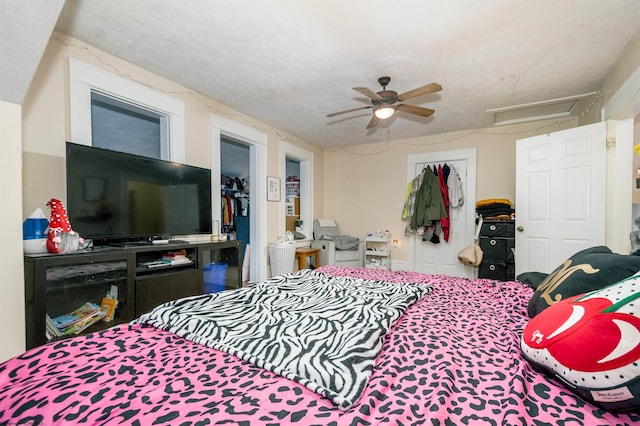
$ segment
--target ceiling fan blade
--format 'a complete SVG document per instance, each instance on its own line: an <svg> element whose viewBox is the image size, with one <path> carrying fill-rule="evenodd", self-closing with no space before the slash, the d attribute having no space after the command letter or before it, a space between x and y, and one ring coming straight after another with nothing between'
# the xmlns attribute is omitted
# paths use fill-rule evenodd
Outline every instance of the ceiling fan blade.
<svg viewBox="0 0 640 426"><path fill-rule="evenodd" d="M404 104L400 104L396 106L398 110L427 117L432 116L430 115L434 114L435 110L427 108L411 105Z"/></svg>
<svg viewBox="0 0 640 426"><path fill-rule="evenodd" d="M397 96L397 101L404 101L408 99L428 94L440 91L442 88L439 84L435 83L431 83L426 85L403 93Z"/></svg>
<svg viewBox="0 0 640 426"><path fill-rule="evenodd" d="M366 128L367 129L371 129L377 127L378 123L379 123L379 119L376 115L372 115L372 117Z"/></svg>
<svg viewBox="0 0 640 426"><path fill-rule="evenodd" d="M342 111L333 113L327 115L327 117L331 117L342 114L360 110L372 108L372 106L363 106L365 107L360 107Z"/></svg>
<svg viewBox="0 0 640 426"><path fill-rule="evenodd" d="M383 98L372 90L365 87L354 87L353 89L370 98L373 100L378 101L383 101Z"/></svg>

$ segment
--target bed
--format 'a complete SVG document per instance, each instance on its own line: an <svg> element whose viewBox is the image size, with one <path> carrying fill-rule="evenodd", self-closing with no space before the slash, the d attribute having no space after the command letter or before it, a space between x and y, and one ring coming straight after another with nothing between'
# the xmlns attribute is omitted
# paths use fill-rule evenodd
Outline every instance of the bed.
<svg viewBox="0 0 640 426"><path fill-rule="evenodd" d="M612 413L585 402L554 380L534 370L521 354L520 337L529 319L526 308L534 290L521 282L503 282L484 279L474 280L438 275L331 266L281 276L248 286L262 289L244 290L253 309L249 315L231 296L238 290L183 299L165 304L131 324L38 346L0 365L0 424L54 425L59 424L111 424L358 425L540 425L553 424L592 425L631 425L640 423L640 414ZM311 315L300 310L308 287L321 286L324 295ZM329 315L339 320L327 325L318 313L332 310L326 298L345 299L353 309L337 309ZM302 316L291 319L275 306L281 302ZM299 289L301 298L291 300L277 289ZM269 325L297 323L296 332ZM242 343L234 330L239 323L245 331ZM229 328L210 325L227 321ZM266 291L271 297L268 303L262 297ZM363 308L375 298L376 304ZM299 345L311 350L297 351Z"/></svg>

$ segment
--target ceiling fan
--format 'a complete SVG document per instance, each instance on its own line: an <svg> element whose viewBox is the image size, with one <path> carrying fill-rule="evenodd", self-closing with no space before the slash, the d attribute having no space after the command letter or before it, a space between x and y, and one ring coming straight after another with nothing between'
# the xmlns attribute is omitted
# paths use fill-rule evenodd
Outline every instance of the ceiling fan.
<svg viewBox="0 0 640 426"><path fill-rule="evenodd" d="M354 87L353 89L370 98L371 100L371 105L328 114L327 117L331 117L342 114L360 110L373 108L373 115L366 129L375 128L379 123L379 121L390 117L398 110L426 117L430 116L436 111L432 109L401 103L396 105L396 102L402 102L412 98L440 91L442 88L438 83L431 83L403 93L399 95L396 91L385 89L390 81L390 77L380 77L378 81L383 90L375 92L368 88L364 87Z"/></svg>

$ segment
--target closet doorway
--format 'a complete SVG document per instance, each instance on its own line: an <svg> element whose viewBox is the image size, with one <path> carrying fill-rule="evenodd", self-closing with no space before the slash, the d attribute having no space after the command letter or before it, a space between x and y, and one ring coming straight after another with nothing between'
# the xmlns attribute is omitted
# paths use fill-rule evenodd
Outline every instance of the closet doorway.
<svg viewBox="0 0 640 426"><path fill-rule="evenodd" d="M301 184L300 177L300 161L294 158L286 157L286 166L285 201L286 215L285 219L286 223L286 231L294 234L294 239L304 239L307 237L300 232L303 225L300 214L300 188Z"/></svg>
<svg viewBox="0 0 640 426"><path fill-rule="evenodd" d="M250 242L250 218L251 210L250 199L251 189L250 162L250 144L222 135L220 143L220 170L221 176L220 201L221 232L226 234L229 239L236 239L242 242L242 253L246 253L246 247Z"/></svg>
<svg viewBox="0 0 640 426"><path fill-rule="evenodd" d="M225 160L221 158L221 152L222 138L234 141L248 147L249 157L249 168L248 181L249 185L248 198L248 239L249 243L244 253L243 281L256 282L267 278L267 257L265 253L267 237L266 196L266 149L267 139L266 134L255 129L216 114L211 114L211 125L210 129L212 184L214 200L212 220L217 222L220 227L223 221L220 196L222 192L222 171ZM248 274L244 273L248 269Z"/></svg>
<svg viewBox="0 0 640 426"><path fill-rule="evenodd" d="M427 167L435 167L447 165L454 168L459 175L463 186L464 201L461 207L449 209L450 226L449 239L445 242L442 233L439 237L439 242L434 243L431 239L424 241L422 235L414 235L409 239L408 250L408 260L409 266L413 265L412 271L431 274L444 274L470 278L474 278L477 274L476 268L464 265L457 260L457 253L472 242L475 234L476 172L476 148L431 152L408 155L408 184Z"/></svg>
<svg viewBox="0 0 640 426"><path fill-rule="evenodd" d="M313 213L313 156L312 152L289 143L281 140L280 147L281 169L280 174L288 181L290 177L298 180L297 190L295 184L288 185L293 194L298 194L297 198L287 196L285 203L281 203L281 216L280 235L285 235L287 230L291 230L296 235L299 242L306 241L307 246L313 238L312 231ZM286 182L283 182L283 187L286 191Z"/></svg>

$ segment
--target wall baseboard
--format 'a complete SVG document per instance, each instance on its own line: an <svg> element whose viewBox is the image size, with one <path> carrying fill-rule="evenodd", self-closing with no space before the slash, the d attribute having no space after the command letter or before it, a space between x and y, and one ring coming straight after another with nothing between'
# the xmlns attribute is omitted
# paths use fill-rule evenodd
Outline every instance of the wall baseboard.
<svg viewBox="0 0 640 426"><path fill-rule="evenodd" d="M408 263L405 261L392 261L391 264L391 270L394 271L408 271Z"/></svg>

